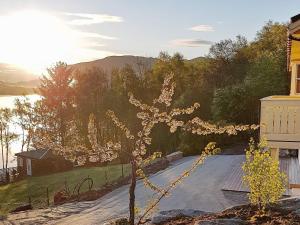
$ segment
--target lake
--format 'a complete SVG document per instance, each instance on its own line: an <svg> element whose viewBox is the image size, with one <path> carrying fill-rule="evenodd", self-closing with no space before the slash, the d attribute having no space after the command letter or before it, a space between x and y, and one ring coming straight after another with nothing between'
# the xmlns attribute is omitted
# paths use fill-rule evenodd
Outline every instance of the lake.
<svg viewBox="0 0 300 225"><path fill-rule="evenodd" d="M14 107L14 103L17 98L21 98L24 96L12 96L4 95L6 96L0 95L0 108L8 108L13 109ZM16 160L14 156L15 153L20 152L21 146L21 140L17 140L13 143L12 143L9 156L9 167L15 167L16 165ZM34 103L36 101L40 99L40 95L34 94L26 96L29 98L30 102ZM14 125L12 125L14 130L17 134L20 134L21 131L20 128ZM0 168L2 168L2 157L0 154Z"/></svg>

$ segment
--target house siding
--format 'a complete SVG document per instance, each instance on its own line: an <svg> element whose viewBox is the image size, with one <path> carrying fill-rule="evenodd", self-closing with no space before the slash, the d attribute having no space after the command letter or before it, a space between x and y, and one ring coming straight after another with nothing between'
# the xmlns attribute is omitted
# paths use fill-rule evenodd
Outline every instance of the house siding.
<svg viewBox="0 0 300 225"><path fill-rule="evenodd" d="M73 164L70 162L60 157L54 157L56 158L42 159L30 159L31 161L31 166L32 176L37 176L49 174L69 170L73 168ZM27 157L24 157L18 156L17 169L18 173L22 176L27 176ZM23 162L23 167L20 163L20 158L22 158Z"/></svg>

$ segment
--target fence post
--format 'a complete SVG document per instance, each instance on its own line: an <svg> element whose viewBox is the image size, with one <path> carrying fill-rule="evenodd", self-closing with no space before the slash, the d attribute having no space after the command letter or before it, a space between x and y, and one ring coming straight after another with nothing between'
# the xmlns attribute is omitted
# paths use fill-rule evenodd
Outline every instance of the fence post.
<svg viewBox="0 0 300 225"><path fill-rule="evenodd" d="M121 166L122 172L122 178L124 178L124 164L122 162Z"/></svg>
<svg viewBox="0 0 300 225"><path fill-rule="evenodd" d="M47 202L47 203L48 208L50 204L49 195L49 190L47 186L46 190Z"/></svg>
<svg viewBox="0 0 300 225"><path fill-rule="evenodd" d="M105 174L106 186L108 183L108 178L107 173L107 169L106 167Z"/></svg>
<svg viewBox="0 0 300 225"><path fill-rule="evenodd" d="M92 184L93 186L92 182L90 182L90 178L91 179L89 175L88 174L87 180L88 178L88 187L90 192L92 188Z"/></svg>
<svg viewBox="0 0 300 225"><path fill-rule="evenodd" d="M31 199L31 195L28 196L28 202L30 206L32 203Z"/></svg>

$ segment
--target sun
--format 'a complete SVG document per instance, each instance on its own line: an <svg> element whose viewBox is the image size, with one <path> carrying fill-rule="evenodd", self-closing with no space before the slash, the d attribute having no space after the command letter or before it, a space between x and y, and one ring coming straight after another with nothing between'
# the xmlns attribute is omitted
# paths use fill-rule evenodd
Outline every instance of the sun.
<svg viewBox="0 0 300 225"><path fill-rule="evenodd" d="M39 74L45 71L46 68L58 61L63 61L73 54L74 49L79 48L82 43L80 43L80 39L75 35L73 30L68 27L64 22L57 17L47 13L29 10L27 11L16 12L5 16L0 16L0 25L1 29L0 42L0 61L16 65L21 67L33 73Z"/></svg>

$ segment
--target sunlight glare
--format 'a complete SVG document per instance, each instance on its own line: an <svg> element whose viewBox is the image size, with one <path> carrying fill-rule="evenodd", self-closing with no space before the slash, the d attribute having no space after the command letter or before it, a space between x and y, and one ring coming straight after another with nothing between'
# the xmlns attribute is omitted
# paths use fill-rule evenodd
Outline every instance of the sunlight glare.
<svg viewBox="0 0 300 225"><path fill-rule="evenodd" d="M29 71L38 74L45 71L45 68L60 60L68 59L73 53L74 49L79 48L83 44L75 31L71 29L62 21L58 18L49 14L36 11L21 11L23 12L18 12L5 16L0 16L0 25L1 29L0 42L0 58L2 62L13 64L20 66Z"/></svg>

